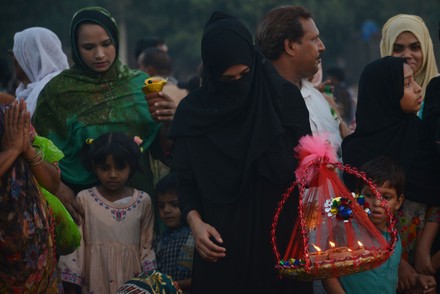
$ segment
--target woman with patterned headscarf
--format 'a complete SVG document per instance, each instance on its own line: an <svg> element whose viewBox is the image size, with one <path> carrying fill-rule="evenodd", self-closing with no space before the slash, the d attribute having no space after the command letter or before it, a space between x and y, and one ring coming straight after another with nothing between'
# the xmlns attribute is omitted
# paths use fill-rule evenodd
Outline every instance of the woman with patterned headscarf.
<svg viewBox="0 0 440 294"><path fill-rule="evenodd" d="M438 71L434 54L432 41L428 29L423 21L419 16L403 14L399 14L387 20L382 29L382 38L380 44L381 57L390 56L403 57L413 70L415 80L422 88L422 96L424 99L427 86L430 80L438 75ZM418 114L423 113L423 106Z"/></svg>
<svg viewBox="0 0 440 294"><path fill-rule="evenodd" d="M34 117L34 124L39 134L52 140L63 152L65 156L60 162L62 174L62 182L60 190L57 194L76 220L79 220L78 213L83 213L74 200L76 193L97 183L96 177L81 165L80 152L87 139L96 138L103 133L118 131L132 137L138 136L142 139L143 159L141 163L146 174L136 174L132 179L131 186L152 193L153 179L149 163L149 154L153 149L155 157L161 157L170 146L165 134L174 114L175 105L169 97L163 94L160 105L165 110L153 113L153 109L149 108L141 89L147 76L144 72L131 70L118 59L119 49L119 40L117 24L108 11L100 7L87 7L76 12L71 23L70 31L73 65L71 69L64 71L49 82L41 92Z"/></svg>

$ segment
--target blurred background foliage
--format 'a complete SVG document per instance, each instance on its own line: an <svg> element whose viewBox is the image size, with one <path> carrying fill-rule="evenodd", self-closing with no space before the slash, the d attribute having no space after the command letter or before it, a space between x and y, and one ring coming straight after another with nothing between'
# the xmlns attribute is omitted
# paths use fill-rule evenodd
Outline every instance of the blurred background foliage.
<svg viewBox="0 0 440 294"><path fill-rule="evenodd" d="M204 24L214 10L221 10L239 17L253 33L259 21L267 10L279 5L303 5L311 11L319 29L326 49L323 59L324 70L331 66L341 66L346 70L349 83L355 84L363 67L371 60L379 56L380 29L387 19L396 14L403 13L419 15L424 19L430 31L437 57L439 61L440 51L438 37L438 25L440 18L440 1L436 0L311 0L289 1L265 0L99 0L36 0L32 1L18 0L0 1L0 56L7 56L7 49L12 47L14 33L32 26L46 27L54 31L60 38L66 53L70 56L69 27L70 21L75 11L85 6L99 5L108 9L117 20L121 31L121 59L135 69L134 48L138 38L149 35L159 36L165 39L173 59L174 75L183 80L193 73L200 62L200 42Z"/></svg>

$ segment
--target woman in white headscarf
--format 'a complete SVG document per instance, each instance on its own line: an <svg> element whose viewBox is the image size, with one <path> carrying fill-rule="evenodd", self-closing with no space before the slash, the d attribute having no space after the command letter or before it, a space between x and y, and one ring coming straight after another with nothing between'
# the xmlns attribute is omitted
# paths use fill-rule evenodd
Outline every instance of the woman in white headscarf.
<svg viewBox="0 0 440 294"><path fill-rule="evenodd" d="M67 57L62 49L61 42L55 33L45 28L39 27L31 27L15 34L14 38L13 55L17 78L20 82L15 94L17 99L25 99L28 111L33 115L36 107L39 94L47 82L64 70L69 68Z"/></svg>

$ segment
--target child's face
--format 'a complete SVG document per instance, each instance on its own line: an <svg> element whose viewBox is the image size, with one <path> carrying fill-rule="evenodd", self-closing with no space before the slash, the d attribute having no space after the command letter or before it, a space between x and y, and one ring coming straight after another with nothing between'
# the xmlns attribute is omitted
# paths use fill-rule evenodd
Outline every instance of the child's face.
<svg viewBox="0 0 440 294"><path fill-rule="evenodd" d="M111 154L106 159L105 164L94 164L94 169L97 176L100 182L104 188L110 191L114 192L124 188L130 174L130 168L128 164L123 168L119 169L116 165Z"/></svg>
<svg viewBox="0 0 440 294"><path fill-rule="evenodd" d="M370 215L370 219L380 230L385 231L387 230L387 216L385 212L385 209L381 206L381 202L375 196L369 187L365 186L362 190L362 194L365 198L369 205L371 211ZM395 214L395 213L400 207L404 199L403 195L397 195L396 189L389 186L389 182L385 182L382 186L378 187L378 191L379 191L386 202L391 214Z"/></svg>
<svg viewBox="0 0 440 294"><path fill-rule="evenodd" d="M422 102L422 90L420 86L416 82L413 76L413 72L411 68L408 64L404 63L404 93L400 101L400 105L402 109L405 113L417 113L420 109Z"/></svg>
<svg viewBox="0 0 440 294"><path fill-rule="evenodd" d="M158 203L159 217L163 220L167 227L172 229L181 227L181 222L180 220L181 214L180 210L178 206L178 199L176 193L172 192L166 192L168 193L158 195Z"/></svg>

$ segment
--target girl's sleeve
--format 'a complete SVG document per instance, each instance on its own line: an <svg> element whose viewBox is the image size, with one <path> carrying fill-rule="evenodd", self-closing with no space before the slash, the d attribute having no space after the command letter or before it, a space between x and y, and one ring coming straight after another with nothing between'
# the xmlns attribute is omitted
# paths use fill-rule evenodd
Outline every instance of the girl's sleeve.
<svg viewBox="0 0 440 294"><path fill-rule="evenodd" d="M141 234L140 243L141 263L143 272L157 268L156 255L153 249L154 227L154 213L150 196L146 193L142 192L145 196L145 212L144 212L141 224Z"/></svg>
<svg viewBox="0 0 440 294"><path fill-rule="evenodd" d="M85 243L84 238L81 238L80 246L72 253L67 255L63 255L59 257L58 267L60 272L61 279L62 281L78 285L82 287L84 281L85 265L86 267L85 256ZM86 225L83 219L82 225L78 226L81 236L83 236L83 232L84 230L83 226ZM84 209L84 205L81 199L80 195L78 195L77 200Z"/></svg>

